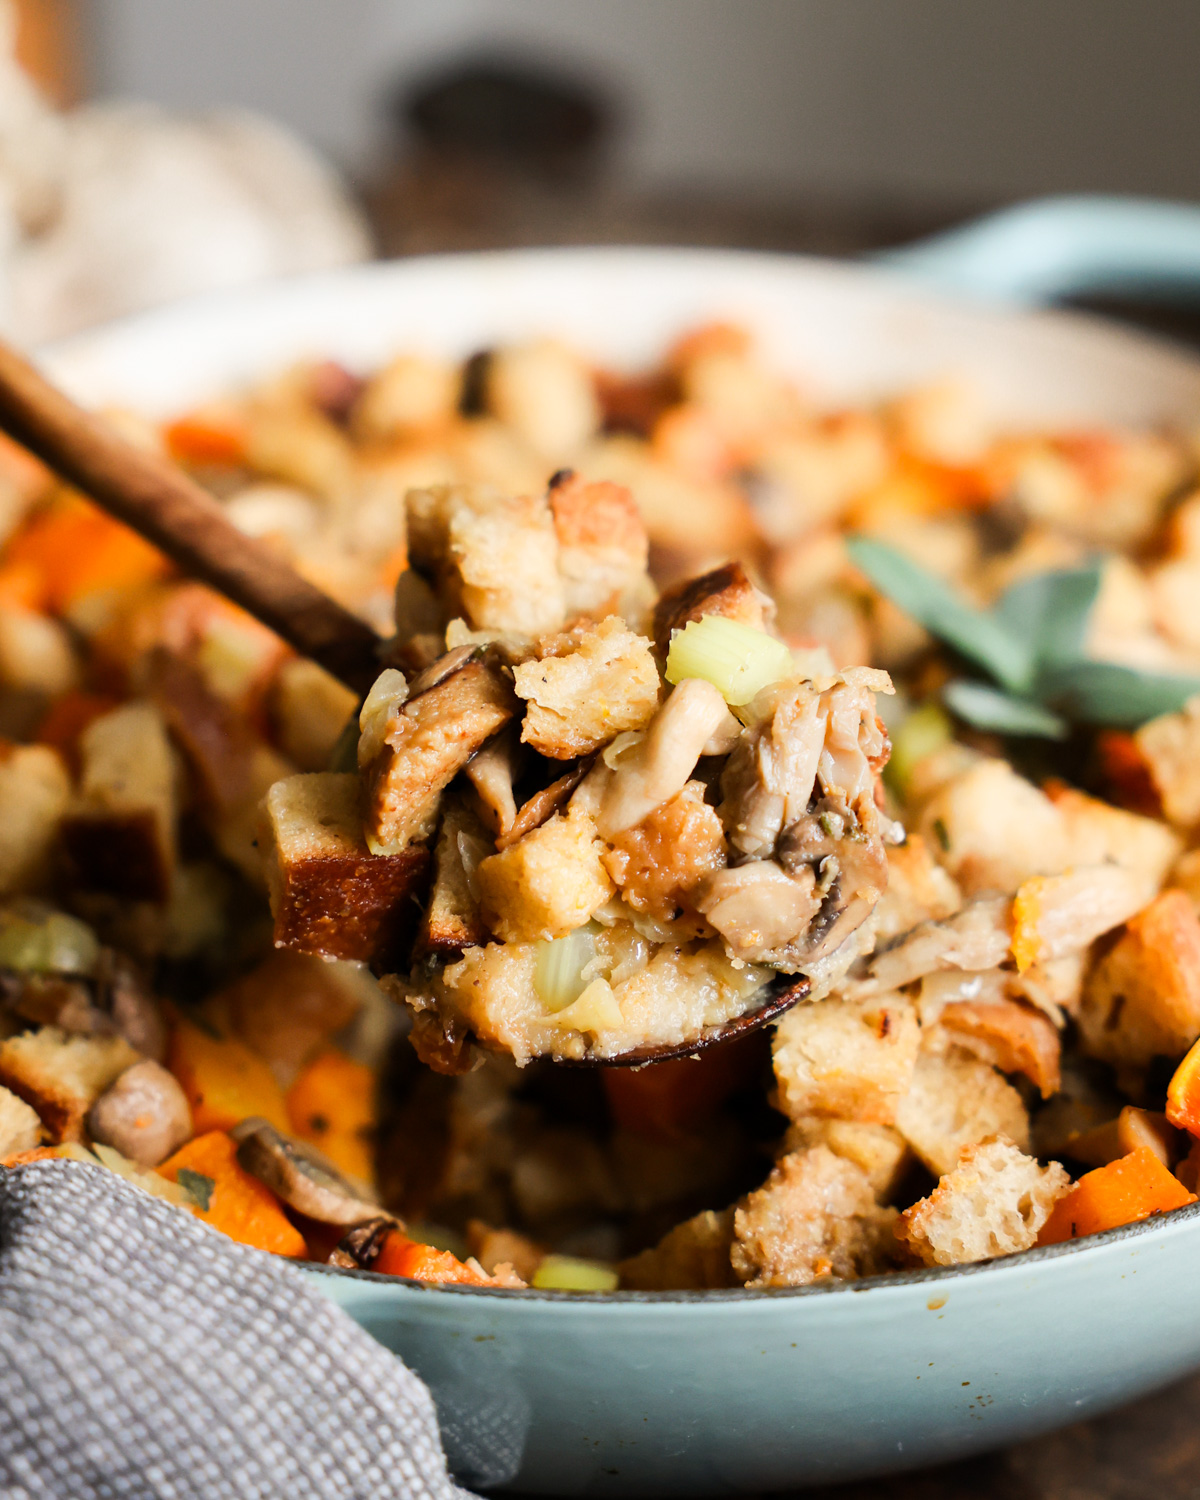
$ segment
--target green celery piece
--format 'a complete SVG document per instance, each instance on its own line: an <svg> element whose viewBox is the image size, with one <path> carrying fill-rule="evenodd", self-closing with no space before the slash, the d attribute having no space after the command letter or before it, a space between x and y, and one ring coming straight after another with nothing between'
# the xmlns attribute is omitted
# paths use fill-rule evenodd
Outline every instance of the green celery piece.
<svg viewBox="0 0 1200 1500"><path fill-rule="evenodd" d="M846 546L852 560L879 590L936 636L981 667L1005 687L1018 694L1029 690L1035 672L1032 646L992 614L976 608L937 577L894 548L875 539L860 534L847 537Z"/></svg>
<svg viewBox="0 0 1200 1500"><path fill-rule="evenodd" d="M1038 685L1039 697L1068 717L1079 722L1118 728L1135 728L1156 716L1180 710L1188 700L1200 693L1200 676L1168 675L1142 671L1115 663L1082 659L1052 668L1041 674Z"/></svg>
<svg viewBox="0 0 1200 1500"><path fill-rule="evenodd" d="M947 684L943 691L943 698L949 708L961 718L978 728L1010 735L1060 740L1067 736L1070 728L1065 720L1029 699L1016 698L984 684L961 680Z"/></svg>
<svg viewBox="0 0 1200 1500"><path fill-rule="evenodd" d="M1008 589L995 606L994 615L1008 629L1029 642L1039 668L1068 663L1081 658L1088 619L1101 585L1102 567L1098 561L1081 568L1039 573L1021 580Z"/></svg>

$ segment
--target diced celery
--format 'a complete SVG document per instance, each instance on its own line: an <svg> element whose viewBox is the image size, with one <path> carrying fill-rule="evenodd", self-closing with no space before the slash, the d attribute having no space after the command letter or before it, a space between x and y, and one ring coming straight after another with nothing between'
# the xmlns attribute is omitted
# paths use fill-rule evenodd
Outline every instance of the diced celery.
<svg viewBox="0 0 1200 1500"><path fill-rule="evenodd" d="M620 1283L618 1273L611 1267L601 1263L563 1255L551 1254L544 1258L535 1272L531 1284L536 1289L596 1292L614 1291Z"/></svg>
<svg viewBox="0 0 1200 1500"><path fill-rule="evenodd" d="M949 718L936 702L928 702L909 714L895 732L890 760L885 770L885 779L899 797L904 798L913 772L919 762L946 744L952 738L952 728Z"/></svg>
<svg viewBox="0 0 1200 1500"><path fill-rule="evenodd" d="M596 956L595 930L590 923L561 938L538 943L534 979L535 990L546 1010L553 1014L571 1005L583 992L587 984L583 972Z"/></svg>
<svg viewBox="0 0 1200 1500"><path fill-rule="evenodd" d="M602 1031L618 1029L623 1025L624 1018L611 986L604 978L596 977L589 982L575 1001L555 1013L555 1020L557 1024L582 1032L598 1033Z"/></svg>
<svg viewBox="0 0 1200 1500"><path fill-rule="evenodd" d="M99 952L99 944L91 928L74 917L29 903L23 903L0 911L0 968L23 972L87 974L93 971Z"/></svg>
<svg viewBox="0 0 1200 1500"><path fill-rule="evenodd" d="M688 678L702 678L717 687L731 708L748 704L764 687L798 674L790 649L784 642L739 622L717 615L707 615L673 634L668 652L666 678L673 686Z"/></svg>

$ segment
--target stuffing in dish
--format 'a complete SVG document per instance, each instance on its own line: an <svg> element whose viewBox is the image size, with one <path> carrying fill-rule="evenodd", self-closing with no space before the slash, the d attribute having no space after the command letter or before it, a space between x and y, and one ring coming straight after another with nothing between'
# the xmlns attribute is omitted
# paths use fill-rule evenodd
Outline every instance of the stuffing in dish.
<svg viewBox="0 0 1200 1500"><path fill-rule="evenodd" d="M379 679L364 702L12 451L0 454L5 538L0 572L0 1159L66 1156L114 1170L246 1243L284 1255L433 1281L600 1290L783 1286L985 1259L1093 1232L1192 1203L1200 1167L1200 781L1200 495L1191 440L1171 433L996 433L965 390L929 387L876 407L831 412L763 366L737 330L710 327L683 339L651 373L616 377L552 342L487 352L458 367L410 354L365 379L332 364L311 365L158 429L119 418L201 477L235 519L388 634Z"/></svg>

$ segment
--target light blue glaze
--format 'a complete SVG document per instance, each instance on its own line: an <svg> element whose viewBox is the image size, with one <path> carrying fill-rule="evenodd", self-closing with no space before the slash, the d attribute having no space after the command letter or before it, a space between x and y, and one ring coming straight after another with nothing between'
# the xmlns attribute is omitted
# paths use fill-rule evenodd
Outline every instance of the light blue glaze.
<svg viewBox="0 0 1200 1500"><path fill-rule="evenodd" d="M1192 1370L1200 1360L1200 1208L1199 1204L1158 1220L987 1265L773 1293L572 1295L425 1288L365 1274L310 1270L317 1285L424 1377L433 1390L451 1463L463 1483L565 1495L712 1494L773 1491L927 1464L1012 1442L1106 1410Z"/></svg>
<svg viewBox="0 0 1200 1500"><path fill-rule="evenodd" d="M930 239L873 257L876 263L920 280L936 290L993 300L1032 305L1069 296L1104 293L1144 299L1200 300L1200 206L1128 197L1078 195L1048 198L1017 205Z"/></svg>

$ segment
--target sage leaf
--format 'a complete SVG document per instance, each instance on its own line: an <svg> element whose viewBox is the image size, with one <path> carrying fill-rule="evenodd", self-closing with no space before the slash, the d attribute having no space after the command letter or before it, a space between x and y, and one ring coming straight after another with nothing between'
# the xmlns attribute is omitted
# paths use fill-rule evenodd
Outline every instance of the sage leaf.
<svg viewBox="0 0 1200 1500"><path fill-rule="evenodd" d="M1014 697L984 684L958 679L947 684L943 690L943 700L954 713L975 727L1008 735L1060 740L1067 736L1070 727L1063 718L1028 699Z"/></svg>
<svg viewBox="0 0 1200 1500"><path fill-rule="evenodd" d="M183 1167L178 1169L176 1176L178 1184L185 1189L202 1212L207 1212L211 1205L212 1196L215 1189L215 1179L190 1168Z"/></svg>
<svg viewBox="0 0 1200 1500"><path fill-rule="evenodd" d="M1039 697L1078 722L1121 728L1134 728L1162 714L1178 711L1191 698L1200 693L1200 677L1152 673L1111 662L1080 660L1072 663L1065 663L1044 673L1039 683Z"/></svg>
<svg viewBox="0 0 1200 1500"><path fill-rule="evenodd" d="M937 577L891 546L861 534L847 537L846 548L853 562L892 602L1011 691L1021 694L1031 686L1034 673L1034 656L1030 645L994 616L975 607Z"/></svg>
<svg viewBox="0 0 1200 1500"><path fill-rule="evenodd" d="M1017 637L1028 642L1039 668L1075 661L1082 656L1088 619L1101 585L1102 569L1099 561L1083 568L1042 572L1018 581L1006 591L995 606L994 616Z"/></svg>

